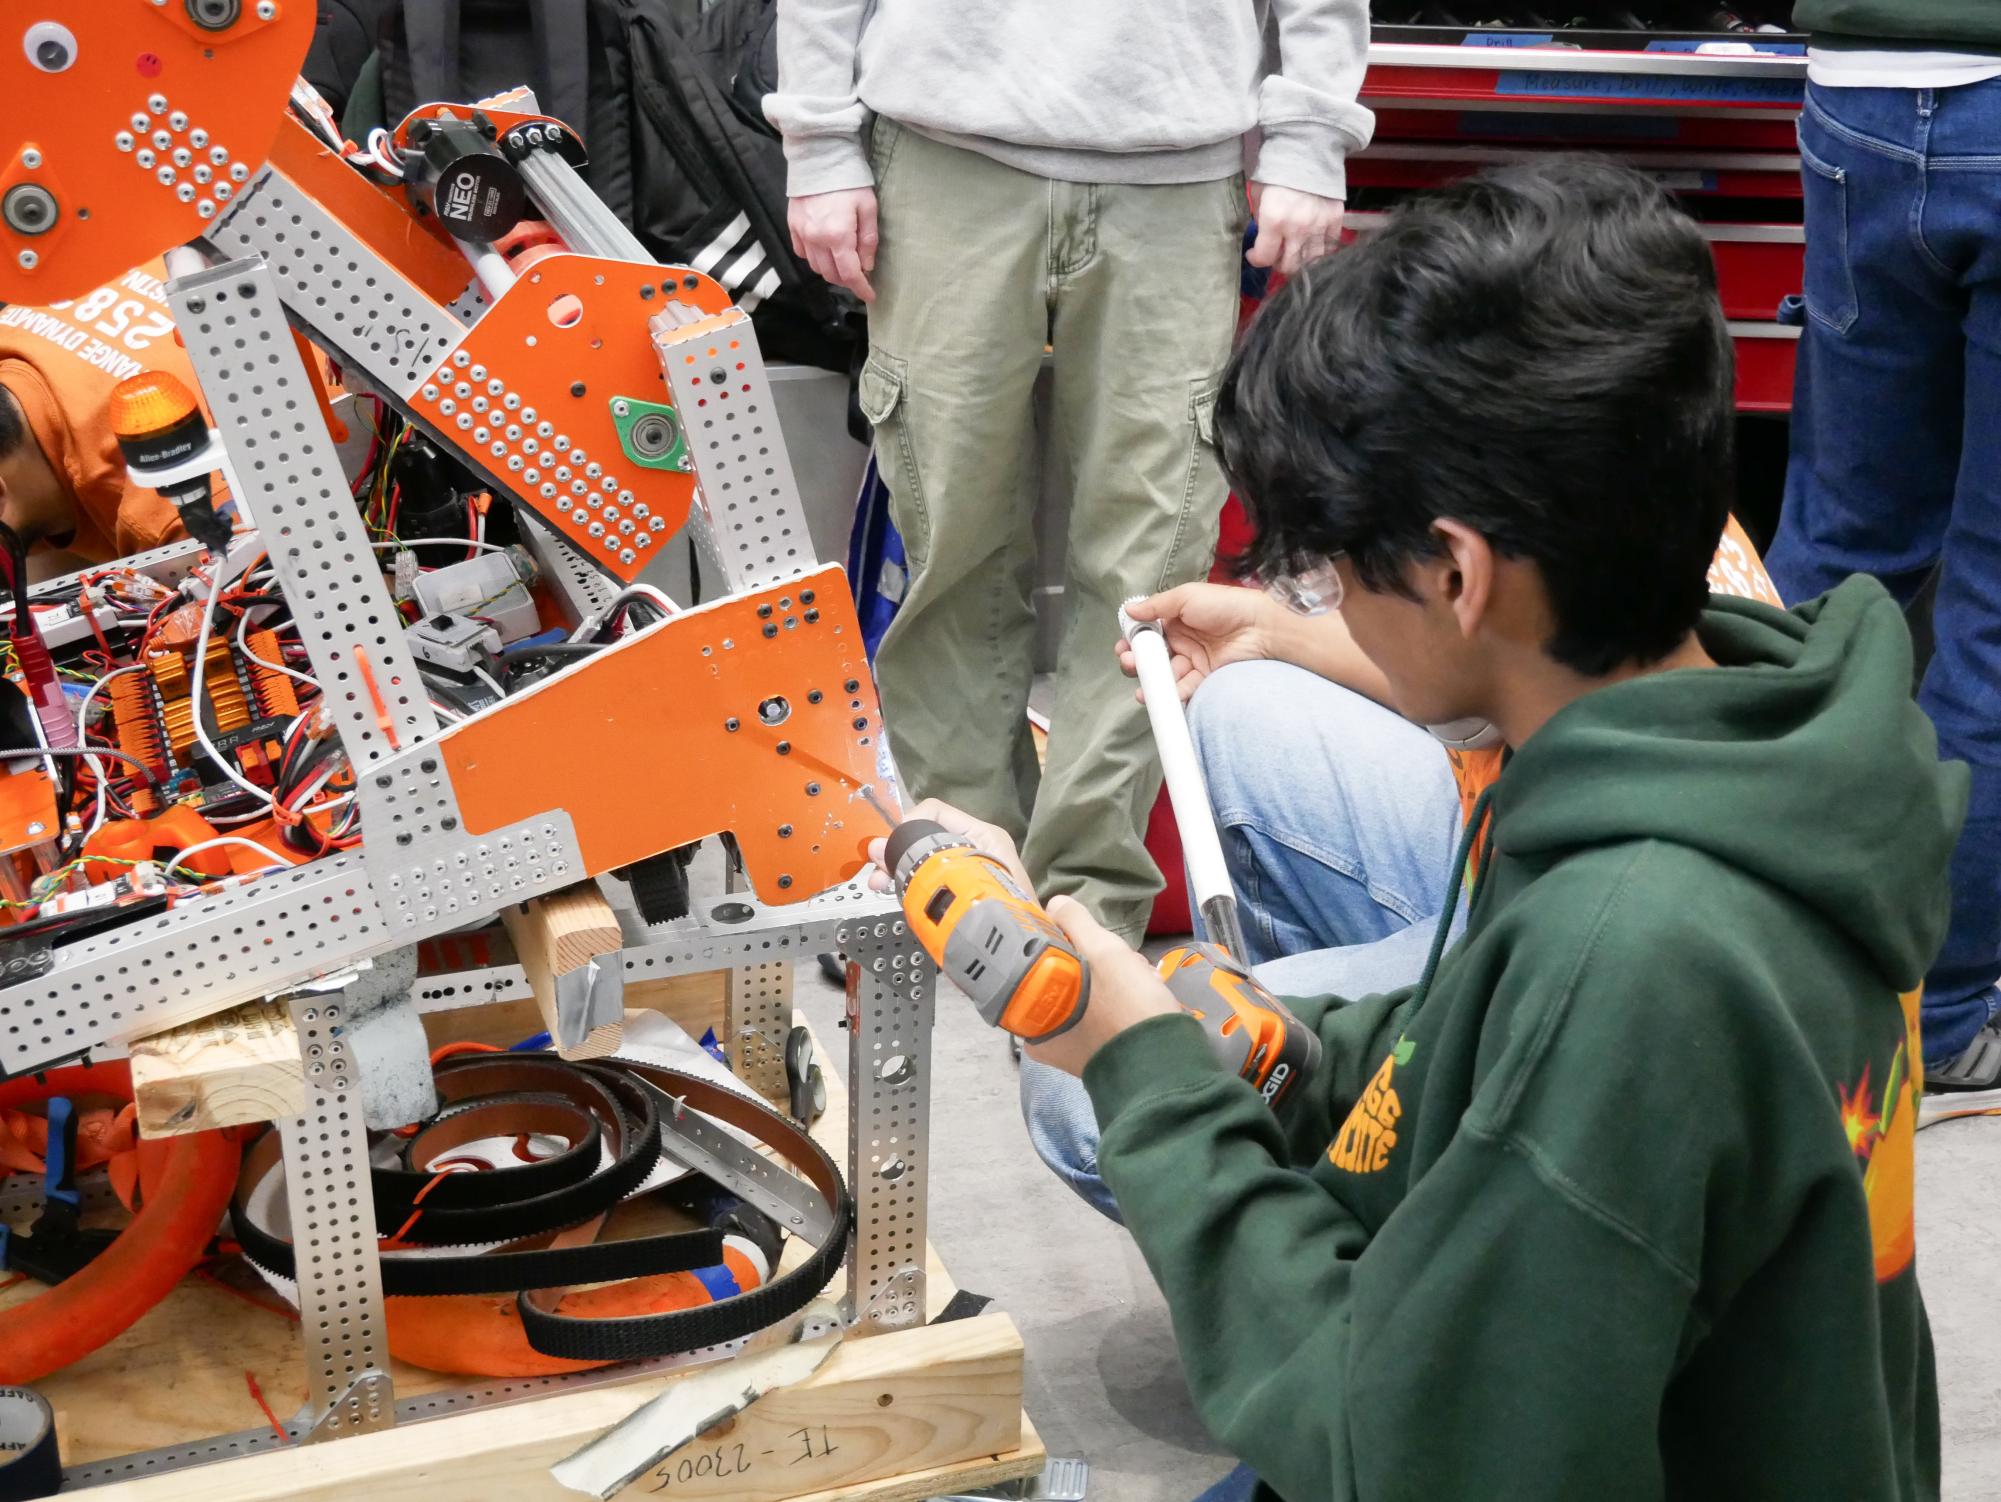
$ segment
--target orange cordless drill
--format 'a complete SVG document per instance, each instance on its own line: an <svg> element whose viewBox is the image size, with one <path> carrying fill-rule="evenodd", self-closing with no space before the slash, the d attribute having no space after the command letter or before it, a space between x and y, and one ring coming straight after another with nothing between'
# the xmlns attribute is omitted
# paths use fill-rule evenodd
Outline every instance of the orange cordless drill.
<svg viewBox="0 0 2001 1502"><path fill-rule="evenodd" d="M1032 1043L1056 1036L1080 1021L1089 1002L1090 972L1058 926L1018 885L1001 862L929 819L912 819L896 824L887 839L884 862L895 882L911 930L942 971L971 998L983 1019ZM1276 1108L1319 1063L1320 1040L1226 951L1212 944L1193 944L1169 952L1158 967L1172 994L1204 1027L1225 1066L1250 1083Z"/></svg>

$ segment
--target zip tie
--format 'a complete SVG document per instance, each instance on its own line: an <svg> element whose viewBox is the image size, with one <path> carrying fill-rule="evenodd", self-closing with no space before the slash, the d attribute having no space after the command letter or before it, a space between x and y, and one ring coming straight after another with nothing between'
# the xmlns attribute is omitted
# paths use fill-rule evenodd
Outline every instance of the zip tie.
<svg viewBox="0 0 2001 1502"><path fill-rule="evenodd" d="M358 645L353 648L356 664L375 713L378 726L388 740L392 750L400 750L400 743L365 648Z"/></svg>

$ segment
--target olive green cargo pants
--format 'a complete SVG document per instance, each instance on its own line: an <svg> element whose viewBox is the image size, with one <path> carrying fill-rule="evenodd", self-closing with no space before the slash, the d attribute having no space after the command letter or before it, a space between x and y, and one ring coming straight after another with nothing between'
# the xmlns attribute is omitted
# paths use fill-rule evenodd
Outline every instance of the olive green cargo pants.
<svg viewBox="0 0 2001 1502"><path fill-rule="evenodd" d="M1234 333L1245 204L1242 178L1167 187L1049 181L879 119L871 143L881 217L869 359L859 389L912 573L907 595L880 648L877 668L889 737L909 795L941 798L1012 833L1042 896L1075 895L1108 927L1137 942L1161 879L1141 840L1160 776L1144 714L1114 657L1120 602L1202 576L1211 562L1225 488L1209 440L1215 391ZM1062 631L1045 767L1039 773L1026 718L1034 639L1032 518L1040 470L1032 400L1046 345L1053 350L1053 418L1071 497Z"/></svg>

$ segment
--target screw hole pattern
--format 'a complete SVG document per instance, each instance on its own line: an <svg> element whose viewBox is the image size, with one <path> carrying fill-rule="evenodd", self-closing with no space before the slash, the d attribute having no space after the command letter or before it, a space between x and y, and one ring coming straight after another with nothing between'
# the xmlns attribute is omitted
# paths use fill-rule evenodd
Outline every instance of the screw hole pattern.
<svg viewBox="0 0 2001 1502"><path fill-rule="evenodd" d="M763 362L746 321L715 332L712 343L663 345L665 366L700 479L698 513L706 523L707 540L696 527L698 545L717 554L723 576L736 591L802 573L815 563L795 479L772 404ZM713 382L714 367L725 360L735 367L724 386Z"/></svg>
<svg viewBox="0 0 2001 1502"><path fill-rule="evenodd" d="M207 232L220 251L235 257L265 256L299 313L314 329L341 340L375 379L398 391L406 388L453 344L463 330L412 291L402 276L268 167L241 193L235 212Z"/></svg>
<svg viewBox="0 0 2001 1502"><path fill-rule="evenodd" d="M280 1125L309 1387L314 1408L329 1433L362 1431L381 1425L386 1419L382 1373L388 1371L365 1125L359 1103L358 1082L341 1023L346 1001L339 993L292 997L289 1011L308 1065L306 1113Z"/></svg>
<svg viewBox="0 0 2001 1502"><path fill-rule="evenodd" d="M851 923L837 936L837 943L859 967L859 1009L850 1036L850 1176L856 1214L856 1233L850 1257L849 1283L863 1318L886 1329L922 1323L925 1316L923 1275L928 1146L928 1075L931 1053L933 970L900 920Z"/></svg>
<svg viewBox="0 0 2001 1502"><path fill-rule="evenodd" d="M380 946L387 934L356 855L346 853L276 874L63 947L55 972L0 990L0 1074L18 1073L101 1045L110 1038L169 1024L177 1014L194 1015L218 1001L242 1000L277 989L297 976Z"/></svg>
<svg viewBox="0 0 2001 1502"><path fill-rule="evenodd" d="M291 338L290 329L269 282L252 275L199 284L178 300L182 335L221 421L266 542L287 578L285 590L347 751L358 768L369 768L395 752L379 727L354 649L365 648L373 680L403 745L434 735L436 727L410 654ZM381 813L363 788L363 819L374 822Z"/></svg>

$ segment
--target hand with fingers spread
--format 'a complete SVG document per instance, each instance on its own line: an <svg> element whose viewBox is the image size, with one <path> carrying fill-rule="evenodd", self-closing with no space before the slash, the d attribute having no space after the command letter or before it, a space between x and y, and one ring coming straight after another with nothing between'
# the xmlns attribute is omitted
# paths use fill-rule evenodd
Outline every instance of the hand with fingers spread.
<svg viewBox="0 0 2001 1502"><path fill-rule="evenodd" d="M1257 237L1246 257L1253 266L1272 269L1283 276L1293 276L1307 263L1339 247L1344 201L1285 187L1252 183L1249 189L1252 212L1258 227Z"/></svg>
<svg viewBox="0 0 2001 1502"><path fill-rule="evenodd" d="M858 188L790 198L787 221L793 248L826 282L846 288L865 303L873 303L875 294L867 276L874 268L879 241L876 196L873 188Z"/></svg>
<svg viewBox="0 0 2001 1502"><path fill-rule="evenodd" d="M1181 699L1186 702L1207 675L1228 664L1272 657L1272 625L1283 608L1258 589L1200 582L1183 585L1126 606L1134 620L1160 622L1165 635ZM1116 650L1123 672L1132 677L1136 672L1130 644L1121 638Z"/></svg>
<svg viewBox="0 0 2001 1502"><path fill-rule="evenodd" d="M1042 1043L1027 1045L1028 1057L1078 1077L1098 1050L1128 1028L1156 1016L1184 1012L1152 965L1121 939L1101 926L1081 903L1060 895L1045 905L1050 917L1063 931L1090 972L1090 994L1083 1016L1074 1026Z"/></svg>

